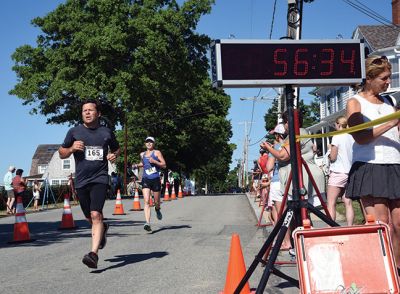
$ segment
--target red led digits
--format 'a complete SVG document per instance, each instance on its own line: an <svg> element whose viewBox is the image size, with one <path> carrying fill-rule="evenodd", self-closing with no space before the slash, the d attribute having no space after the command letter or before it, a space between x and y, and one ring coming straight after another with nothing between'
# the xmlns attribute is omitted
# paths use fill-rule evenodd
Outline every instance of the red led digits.
<svg viewBox="0 0 400 294"><path fill-rule="evenodd" d="M328 76L332 75L333 71L335 54L334 50L330 48L325 48L321 50L321 54L322 58L320 62L322 66L323 65L327 65L322 68L326 68L326 70L320 72L321 76Z"/></svg>
<svg viewBox="0 0 400 294"><path fill-rule="evenodd" d="M288 70L288 66L286 58L287 49L286 48L284 49L279 48L275 50L274 49L274 54L273 56L275 65L279 65L283 66L282 71L274 71L274 76L279 76L281 77L286 75ZM282 60L278 59L278 53L279 55L283 55L282 58L283 56ZM283 54L279 54L280 53L285 53Z"/></svg>
<svg viewBox="0 0 400 294"><path fill-rule="evenodd" d="M340 62L343 64L348 64L350 65L350 69L351 70L347 71L354 75L355 73L355 53L356 53L354 49L352 51L351 49L350 59L345 59L345 50L341 50L340 58Z"/></svg>
<svg viewBox="0 0 400 294"><path fill-rule="evenodd" d="M350 85L359 84L366 77L362 66L364 62L364 44L360 41L352 41L334 40L330 42L324 42L319 40L313 41L291 40L275 41L243 42L228 40L215 45L213 76L214 83L232 87L257 87L263 85L267 86L296 85Z"/></svg>
<svg viewBox="0 0 400 294"><path fill-rule="evenodd" d="M308 49L304 48L300 48L295 51L295 59L293 71L295 76L306 76L308 73L308 69L309 65L307 59L303 59L299 58L301 57L300 54L303 53L308 53ZM303 57L304 58L304 54Z"/></svg>

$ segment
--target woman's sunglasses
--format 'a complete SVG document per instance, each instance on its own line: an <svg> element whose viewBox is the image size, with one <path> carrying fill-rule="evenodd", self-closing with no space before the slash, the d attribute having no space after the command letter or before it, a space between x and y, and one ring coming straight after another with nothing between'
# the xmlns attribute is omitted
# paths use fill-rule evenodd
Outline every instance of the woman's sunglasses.
<svg viewBox="0 0 400 294"><path fill-rule="evenodd" d="M386 56L383 56L379 57L373 60L372 63L373 64L380 65L385 61L387 62L388 60Z"/></svg>

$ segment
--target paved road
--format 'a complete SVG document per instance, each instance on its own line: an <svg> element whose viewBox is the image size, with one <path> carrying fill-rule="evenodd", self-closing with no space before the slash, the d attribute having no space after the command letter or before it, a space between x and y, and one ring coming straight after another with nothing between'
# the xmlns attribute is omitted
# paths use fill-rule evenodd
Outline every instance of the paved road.
<svg viewBox="0 0 400 294"><path fill-rule="evenodd" d="M0 218L0 293L7 293L149 293L219 293L224 287L229 254L231 235L235 232L239 234L246 266L250 265L265 240L265 231L256 227L256 218L251 204L244 194L209 196L194 196L168 202L162 204L163 220L157 221L153 212L152 235L143 231L144 217L143 211L139 212L128 211L132 206L132 199L123 199L124 208L127 215L112 216L115 201L106 201L105 214L111 224L107 247L99 253L99 268L95 270L89 269L81 263L82 256L89 251L90 233L89 227L84 219L79 207L73 207L73 216L80 229L72 231L58 231L63 209L48 210L27 215L31 236L36 242L14 245L6 243L12 238L14 217ZM266 293L298 293L298 289L272 275L267 286ZM257 287L263 270L259 265L250 280L250 287ZM296 270L292 267L286 270L296 278Z"/></svg>

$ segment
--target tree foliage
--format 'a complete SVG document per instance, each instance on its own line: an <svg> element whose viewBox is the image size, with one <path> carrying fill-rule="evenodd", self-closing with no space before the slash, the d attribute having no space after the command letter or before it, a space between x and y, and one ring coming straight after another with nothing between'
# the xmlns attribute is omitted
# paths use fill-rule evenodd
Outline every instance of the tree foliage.
<svg viewBox="0 0 400 294"><path fill-rule="evenodd" d="M221 91L212 88L207 73L208 67L207 50L211 40L205 35L196 33L195 29L201 16L210 12L214 0L187 0L181 6L174 0L68 0L44 17L37 17L31 22L43 31L37 38L37 47L25 45L16 49L12 57L15 62L13 69L17 73L18 82L10 92L23 100L23 104L31 105L31 113L46 116L48 123L62 123L75 124L80 121L80 101L88 97L99 97L104 105L103 114L113 126L120 125L124 130L118 134L119 141L127 146L129 162L137 161L145 136L156 136L157 146L163 153L170 168L187 172L206 166L213 158L213 154L220 154L223 149L227 158L233 153L228 144L231 134L231 124L226 118L230 104L230 98ZM125 143L125 127L128 139Z"/></svg>
<svg viewBox="0 0 400 294"><path fill-rule="evenodd" d="M302 99L299 102L299 108L303 115L303 127L308 127L313 125L319 122L320 120L319 102L315 97L308 106ZM277 122L277 117L278 101L275 99L272 105L268 110L264 116L265 123L265 127L267 131L272 130L276 126Z"/></svg>
<svg viewBox="0 0 400 294"><path fill-rule="evenodd" d="M208 164L194 170L193 174L196 180L198 186L203 187L207 185L209 192L215 192L219 193L228 192L232 188L230 178L229 165L231 161L231 157L233 150L237 147L233 144L229 144L231 145L226 146L227 150L220 149L220 152L211 155L212 159Z"/></svg>
<svg viewBox="0 0 400 294"><path fill-rule="evenodd" d="M271 106L267 111L264 116L265 126L266 131L267 131L273 130L277 123L278 111L278 100L276 99L274 99Z"/></svg>

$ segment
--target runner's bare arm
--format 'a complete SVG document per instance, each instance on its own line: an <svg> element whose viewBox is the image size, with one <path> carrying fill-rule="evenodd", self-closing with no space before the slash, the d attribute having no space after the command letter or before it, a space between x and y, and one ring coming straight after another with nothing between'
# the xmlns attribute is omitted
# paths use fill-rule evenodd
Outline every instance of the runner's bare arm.
<svg viewBox="0 0 400 294"><path fill-rule="evenodd" d="M70 155L77 151L84 151L84 149L85 147L83 142L81 141L74 141L71 147L66 148L62 147L59 148L59 157L62 159L68 158Z"/></svg>
<svg viewBox="0 0 400 294"><path fill-rule="evenodd" d="M143 163L141 161L140 163L134 164L132 166L133 169L136 169L140 167L143 167ZM140 158L142 159L144 155L144 152L140 153Z"/></svg>

